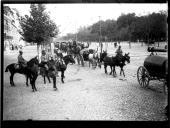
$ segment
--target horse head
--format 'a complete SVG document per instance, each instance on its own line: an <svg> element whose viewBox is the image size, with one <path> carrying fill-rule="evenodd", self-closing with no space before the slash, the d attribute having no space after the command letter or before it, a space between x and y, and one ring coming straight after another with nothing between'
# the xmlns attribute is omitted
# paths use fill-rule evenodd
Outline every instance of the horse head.
<svg viewBox="0 0 170 128"><path fill-rule="evenodd" d="M75 64L75 60L73 59L72 55L68 55L63 58L63 59L66 65L69 63Z"/></svg>
<svg viewBox="0 0 170 128"><path fill-rule="evenodd" d="M31 67L35 64L35 65L39 65L39 63L38 56L36 56L29 61L27 63L28 66Z"/></svg>
<svg viewBox="0 0 170 128"><path fill-rule="evenodd" d="M107 56L107 52L105 51L102 53L100 53L100 61L101 63L106 56Z"/></svg>
<svg viewBox="0 0 170 128"><path fill-rule="evenodd" d="M126 52L124 56L126 62L127 61L129 64L130 62L130 57L128 52L126 55Z"/></svg>

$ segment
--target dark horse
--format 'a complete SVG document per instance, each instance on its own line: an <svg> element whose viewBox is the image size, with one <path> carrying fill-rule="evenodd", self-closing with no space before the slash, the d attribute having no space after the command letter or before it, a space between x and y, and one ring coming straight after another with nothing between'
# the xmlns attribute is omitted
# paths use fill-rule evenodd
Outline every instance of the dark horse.
<svg viewBox="0 0 170 128"><path fill-rule="evenodd" d="M30 82L32 86L33 91L37 91L35 84L35 82L38 76L39 64L39 60L38 62L37 56L31 59L31 60L27 62L27 66L26 67L16 68L16 63L13 63L7 66L5 72L8 72L8 70L11 74L10 78L10 82L11 86L15 86L13 79L13 77L15 73L19 73L25 75L27 79L26 80L26 84L28 87L28 77L30 80Z"/></svg>
<svg viewBox="0 0 170 128"><path fill-rule="evenodd" d="M100 60L104 62L104 67L106 75L107 73L107 66L109 65L111 69L110 76L113 72L113 76L117 75L116 74L115 66L119 66L121 70L120 71L120 75L121 75L123 71L124 78L125 76L123 68L126 64L125 63L127 60L127 63L130 63L130 59L129 52L127 55L125 52L125 55L120 57L116 56L115 57L111 56L113 57L108 57L106 53L103 55L105 56L101 55L101 56L105 58L100 58L102 59Z"/></svg>
<svg viewBox="0 0 170 128"><path fill-rule="evenodd" d="M74 57L74 58L78 58L77 59L78 64L80 64L81 61L81 65L84 66L83 56L81 55L80 51L86 48L89 48L89 42L86 47L84 44L74 42L74 45L70 45L69 48L70 46L69 51Z"/></svg>
<svg viewBox="0 0 170 128"><path fill-rule="evenodd" d="M63 84L64 82L63 78L64 79L65 78L64 73L67 68L67 66L69 63L73 63L71 64L75 63L75 61L71 55L67 55L63 57L64 63L59 62L55 61L54 64L50 64L48 60L47 65L44 65L48 67L49 68L41 68L41 70L45 73L43 75L44 79L44 83L46 83L45 77L47 77L50 83L50 77L54 79L53 80L54 87L56 87L56 79L55 75L52 74L54 74L52 70L50 70L51 65L52 67L55 66L54 68L55 68L59 71L61 71L61 80Z"/></svg>

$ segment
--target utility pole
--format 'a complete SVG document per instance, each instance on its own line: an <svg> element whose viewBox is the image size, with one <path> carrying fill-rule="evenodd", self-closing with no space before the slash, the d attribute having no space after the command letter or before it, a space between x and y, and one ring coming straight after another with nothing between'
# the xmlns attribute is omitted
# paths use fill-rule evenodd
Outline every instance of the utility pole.
<svg viewBox="0 0 170 128"><path fill-rule="evenodd" d="M75 23L75 35L76 33L75 38L77 44L77 29L76 31L77 28Z"/></svg>
<svg viewBox="0 0 170 128"><path fill-rule="evenodd" d="M99 41L101 48L101 54L102 52L102 47L101 34L101 23L100 16L99 16L100 28L100 32Z"/></svg>

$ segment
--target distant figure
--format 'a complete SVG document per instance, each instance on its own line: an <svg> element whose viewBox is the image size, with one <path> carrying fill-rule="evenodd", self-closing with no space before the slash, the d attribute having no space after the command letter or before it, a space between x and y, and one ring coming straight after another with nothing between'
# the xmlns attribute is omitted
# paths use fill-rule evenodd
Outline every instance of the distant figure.
<svg viewBox="0 0 170 128"><path fill-rule="evenodd" d="M131 41L127 42L129 43L129 48L131 48Z"/></svg>
<svg viewBox="0 0 170 128"><path fill-rule="evenodd" d="M76 48L77 44L76 41L73 41L73 46L75 46Z"/></svg>
<svg viewBox="0 0 170 128"><path fill-rule="evenodd" d="M114 46L116 49L117 45L117 42L114 42Z"/></svg>
<svg viewBox="0 0 170 128"><path fill-rule="evenodd" d="M11 48L13 51L14 49L14 45L12 43Z"/></svg>
<svg viewBox="0 0 170 128"><path fill-rule="evenodd" d="M120 41L118 41L119 46L120 45Z"/></svg>
<svg viewBox="0 0 170 128"><path fill-rule="evenodd" d="M23 68L27 66L27 61L22 57L23 53L24 52L20 50L19 52L18 59L19 68Z"/></svg>

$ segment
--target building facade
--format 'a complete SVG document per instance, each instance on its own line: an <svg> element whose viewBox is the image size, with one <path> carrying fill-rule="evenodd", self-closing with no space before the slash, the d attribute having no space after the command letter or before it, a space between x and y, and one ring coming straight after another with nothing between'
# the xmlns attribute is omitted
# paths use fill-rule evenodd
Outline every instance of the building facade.
<svg viewBox="0 0 170 128"><path fill-rule="evenodd" d="M19 22L17 13L18 13L16 9L12 9L7 6L5 6L4 9L4 15L3 13L4 17L4 50L11 50L12 48L12 46L16 46L20 44L19 43L21 40L21 35L20 35L18 30L19 26Z"/></svg>

